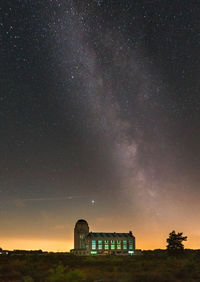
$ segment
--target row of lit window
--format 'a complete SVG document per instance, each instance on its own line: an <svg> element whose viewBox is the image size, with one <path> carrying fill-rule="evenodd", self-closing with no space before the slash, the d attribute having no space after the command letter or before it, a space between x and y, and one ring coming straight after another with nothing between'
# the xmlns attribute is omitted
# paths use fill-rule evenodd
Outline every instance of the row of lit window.
<svg viewBox="0 0 200 282"><path fill-rule="evenodd" d="M104 240L104 249L107 250L111 249L112 250L116 249L121 250L121 249L126 250L127 250L127 240L122 240L124 241L118 240L114 241L116 240L107 241L109 240ZM97 240L92 240L91 243L92 250L98 249L101 250L103 249L103 241L101 240L95 241ZM130 250L133 250L133 242L134 241L130 240L128 241L129 245L128 245ZM98 245L97 247L97 243L98 241ZM110 245L110 249L109 247Z"/></svg>

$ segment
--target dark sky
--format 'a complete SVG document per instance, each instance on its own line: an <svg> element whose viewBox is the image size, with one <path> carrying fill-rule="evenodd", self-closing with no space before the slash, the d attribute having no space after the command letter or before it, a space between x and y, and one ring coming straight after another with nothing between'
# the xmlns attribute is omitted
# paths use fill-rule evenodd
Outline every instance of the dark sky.
<svg viewBox="0 0 200 282"><path fill-rule="evenodd" d="M200 2L191 0L170 1L162 0L126 0L122 1L112 0L2 0L0 6L0 198L0 245L5 248L39 248L51 250L65 250L73 247L73 228L76 220L83 217L87 219L93 231L134 231L138 248L153 248L166 247L165 239L172 230L183 231L188 237L188 247L199 248L200 242L199 213L200 189L200 97L199 93L200 83Z"/></svg>

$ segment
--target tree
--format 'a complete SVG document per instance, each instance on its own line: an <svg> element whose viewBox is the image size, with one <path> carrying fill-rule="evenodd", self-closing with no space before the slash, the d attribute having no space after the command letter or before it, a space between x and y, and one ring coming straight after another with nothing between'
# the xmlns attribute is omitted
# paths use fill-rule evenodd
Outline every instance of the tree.
<svg viewBox="0 0 200 282"><path fill-rule="evenodd" d="M175 231L173 231L169 234L169 238L166 239L168 240L166 240L168 244L167 246L167 250L172 253L178 253L183 251L184 249L184 245L182 243L183 241L187 241L187 236L182 236L183 234L183 232L177 233L177 235Z"/></svg>

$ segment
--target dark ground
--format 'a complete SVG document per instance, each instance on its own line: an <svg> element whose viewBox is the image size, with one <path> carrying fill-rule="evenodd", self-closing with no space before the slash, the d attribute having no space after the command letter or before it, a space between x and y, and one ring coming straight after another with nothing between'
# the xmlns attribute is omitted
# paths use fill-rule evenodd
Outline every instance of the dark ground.
<svg viewBox="0 0 200 282"><path fill-rule="evenodd" d="M64 254L16 254L2 255L0 258L0 282L8 281L17 282L38 282L55 281L59 282L70 281L106 282L110 281L114 282L122 281L120 282L136 281L141 282L146 281L150 282L153 281L157 282L162 281L200 281L200 251L188 251L181 255L169 256L165 251L145 251L141 256L125 257L118 257L114 256L110 257L76 257Z"/></svg>

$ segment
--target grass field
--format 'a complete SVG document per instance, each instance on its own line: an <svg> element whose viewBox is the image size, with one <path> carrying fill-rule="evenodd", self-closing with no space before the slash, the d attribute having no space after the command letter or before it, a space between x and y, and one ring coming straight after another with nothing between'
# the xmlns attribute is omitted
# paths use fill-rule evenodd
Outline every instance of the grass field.
<svg viewBox="0 0 200 282"><path fill-rule="evenodd" d="M162 281L200 281L200 251L188 251L183 254L178 256L169 256L165 251L150 251L143 252L141 256L125 257L119 257L115 256L107 257L76 257L64 254L30 254L20 255L13 254L2 256L0 258L0 282L8 281L17 282L21 281L28 282L38 282L55 281L59 282L70 281L88 281L103 282L105 281L120 282L136 281L141 282L146 281L150 282L153 281L157 282Z"/></svg>

